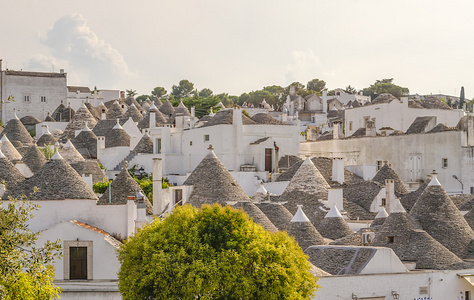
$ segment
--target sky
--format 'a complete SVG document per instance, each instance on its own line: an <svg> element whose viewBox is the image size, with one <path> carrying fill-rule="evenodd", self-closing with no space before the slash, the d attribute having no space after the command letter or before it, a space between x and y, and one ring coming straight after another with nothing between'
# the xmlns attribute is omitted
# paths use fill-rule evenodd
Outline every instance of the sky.
<svg viewBox="0 0 474 300"><path fill-rule="evenodd" d="M465 87L466 97L474 97L474 79L471 73L474 68L474 1L360 0L287 0L241 0L237 1L219 0L140 0L136 1L114 0L84 0L78 1L58 0L0 0L0 57L3 61L3 68L30 71L58 72L62 68L68 75L68 84L106 89L135 89L139 94L149 94L154 87L161 86L170 91L172 86L184 78L192 82L197 89L209 88L215 92L238 95L272 85L287 86L295 81L305 84L314 77L326 81L328 89L351 86L361 90L379 79L394 78L394 84L410 88L410 93L427 94L441 93L459 96L461 86Z"/></svg>

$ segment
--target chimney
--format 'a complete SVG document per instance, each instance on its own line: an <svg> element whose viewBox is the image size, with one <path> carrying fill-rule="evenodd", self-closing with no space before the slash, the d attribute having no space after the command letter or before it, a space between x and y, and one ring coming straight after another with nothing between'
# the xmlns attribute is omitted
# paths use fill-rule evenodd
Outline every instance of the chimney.
<svg viewBox="0 0 474 300"><path fill-rule="evenodd" d="M144 200L145 196L138 190L137 189L136 196L137 197L127 197L127 201L129 198L134 199L136 199L136 206L137 212L136 214L137 216L135 220L135 234L139 228L141 228L146 225L147 221L146 216L146 206L144 202Z"/></svg>
<svg viewBox="0 0 474 300"><path fill-rule="evenodd" d="M342 122L338 121L334 121L333 124L333 139L339 139L340 137L340 123Z"/></svg>
<svg viewBox="0 0 474 300"><path fill-rule="evenodd" d="M329 189L328 190L328 205L329 207L336 206L339 211L342 211L343 209L343 188L341 187L333 187Z"/></svg>
<svg viewBox="0 0 474 300"><path fill-rule="evenodd" d="M120 91L120 99L124 99L125 97L125 92L124 91Z"/></svg>
<svg viewBox="0 0 474 300"><path fill-rule="evenodd" d="M98 160L102 155L101 156L103 149L105 149L105 137L103 136L99 136L97 139L97 156Z"/></svg>
<svg viewBox="0 0 474 300"><path fill-rule="evenodd" d="M106 120L106 110L104 109L102 109L101 116L101 120Z"/></svg>
<svg viewBox="0 0 474 300"><path fill-rule="evenodd" d="M155 128L156 126L156 112L154 110L150 110L149 113L150 117L149 122L149 128L152 129L150 128Z"/></svg>
<svg viewBox="0 0 474 300"><path fill-rule="evenodd" d="M2 59L0 59L0 71L3 71L2 66Z"/></svg>
<svg viewBox="0 0 474 300"><path fill-rule="evenodd" d="M393 208L394 208L395 202L396 197L394 191L394 180L392 179L386 179L385 182L385 196L386 202L385 206L388 213L390 213Z"/></svg>
<svg viewBox="0 0 474 300"><path fill-rule="evenodd" d="M292 85L291 84L289 91L289 95L292 96L296 94L295 89L296 88Z"/></svg>
<svg viewBox="0 0 474 300"><path fill-rule="evenodd" d="M160 215L163 212L164 208L162 196L162 159L160 158L153 158L153 214L156 216Z"/></svg>
<svg viewBox="0 0 474 300"><path fill-rule="evenodd" d="M191 115L194 119L195 117L195 106L192 106L191 109Z"/></svg>
<svg viewBox="0 0 474 300"><path fill-rule="evenodd" d="M372 136L370 137L376 136L376 132L375 123L373 120L367 120L366 123L366 136Z"/></svg>
<svg viewBox="0 0 474 300"><path fill-rule="evenodd" d="M322 95L322 107L323 105L322 109L323 113L327 113L327 90L323 90Z"/></svg>
<svg viewBox="0 0 474 300"><path fill-rule="evenodd" d="M339 184L343 184L344 182L344 160L345 159L337 157L339 158L333 158L332 167L332 181L338 182Z"/></svg>

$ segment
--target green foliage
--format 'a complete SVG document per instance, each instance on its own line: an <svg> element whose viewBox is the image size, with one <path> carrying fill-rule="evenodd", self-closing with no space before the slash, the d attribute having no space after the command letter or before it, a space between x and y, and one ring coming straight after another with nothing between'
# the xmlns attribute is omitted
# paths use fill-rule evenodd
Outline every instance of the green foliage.
<svg viewBox="0 0 474 300"><path fill-rule="evenodd" d="M196 97L187 97L183 99L182 98L183 103L186 107L190 107L195 106L195 109L196 117L201 118L201 117L210 113L210 107L213 107L218 104L220 100L216 96L212 96L207 98L203 98L198 96Z"/></svg>
<svg viewBox="0 0 474 300"><path fill-rule="evenodd" d="M109 183L105 177L104 178L102 182L98 182L93 184L93 191L96 193L101 194L105 193L109 185Z"/></svg>
<svg viewBox="0 0 474 300"><path fill-rule="evenodd" d="M307 84L306 87L308 91L313 91L309 94L314 93L320 93L325 89L326 83L324 80L315 79L311 79Z"/></svg>
<svg viewBox="0 0 474 300"><path fill-rule="evenodd" d="M242 109L242 114L249 118L251 118L248 112L244 109L243 111Z"/></svg>
<svg viewBox="0 0 474 300"><path fill-rule="evenodd" d="M251 221L243 211L234 209L228 206L222 207L216 204L212 206L206 205L200 210L188 205L178 207L163 221L157 219L134 236L128 239L118 252L121 265L119 273L119 289L124 299L309 299L316 290L316 279L309 273L310 265L301 248L285 232L271 233L266 231L260 226Z"/></svg>
<svg viewBox="0 0 474 300"><path fill-rule="evenodd" d="M349 85L344 89L344 93L345 92L349 94L356 94L357 92L357 90L353 87L350 85Z"/></svg>
<svg viewBox="0 0 474 300"><path fill-rule="evenodd" d="M13 95L9 95L7 98L6 102L15 102L14 96Z"/></svg>
<svg viewBox="0 0 474 300"><path fill-rule="evenodd" d="M60 289L53 285L54 273L53 261L55 257L59 257L61 247L58 240L55 243L47 241L43 247L38 248L34 245L37 240L39 233L33 232L29 229L27 223L33 216L33 210L38 209L38 205L22 200L11 199L6 207L2 207L0 211L0 299L12 300L15 299L57 299Z"/></svg>
<svg viewBox="0 0 474 300"><path fill-rule="evenodd" d="M462 108L465 102L465 95L464 88L462 85L460 95L460 107Z"/></svg>
<svg viewBox="0 0 474 300"><path fill-rule="evenodd" d="M370 87L366 88L363 89L363 94L367 96L371 96L372 99L376 98L379 95L383 93L389 93L398 98L405 96L409 94L409 89L404 87L396 86L398 85L393 84L393 78L389 78L391 79L386 79L378 80L372 85Z"/></svg>
<svg viewBox="0 0 474 300"><path fill-rule="evenodd" d="M152 99L152 96L148 95L141 95L137 97L136 98L135 100L141 104L142 102L146 101L147 98Z"/></svg>
<svg viewBox="0 0 474 300"><path fill-rule="evenodd" d="M155 87L151 93L151 94L159 99L166 95L167 93L166 89L163 87Z"/></svg>
<svg viewBox="0 0 474 300"><path fill-rule="evenodd" d="M184 98L190 96L194 89L194 84L187 80L181 80L178 85L173 85L171 95L173 95L175 99L179 99Z"/></svg>
<svg viewBox="0 0 474 300"><path fill-rule="evenodd" d="M126 89L126 96L129 97L131 96L132 97L136 96L137 94L136 90L132 89Z"/></svg>
<svg viewBox="0 0 474 300"><path fill-rule="evenodd" d="M55 147L48 143L44 147L40 148L39 149L48 160L53 156L55 152Z"/></svg>
<svg viewBox="0 0 474 300"><path fill-rule="evenodd" d="M205 88L200 91L199 90L198 96L203 98L207 98L212 96L213 95L213 91L211 89Z"/></svg>

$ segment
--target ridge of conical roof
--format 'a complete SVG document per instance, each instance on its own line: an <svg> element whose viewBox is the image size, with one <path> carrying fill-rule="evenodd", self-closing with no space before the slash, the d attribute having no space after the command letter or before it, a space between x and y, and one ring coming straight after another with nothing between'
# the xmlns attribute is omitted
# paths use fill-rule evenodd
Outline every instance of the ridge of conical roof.
<svg viewBox="0 0 474 300"><path fill-rule="evenodd" d="M317 227L318 230L323 237L328 238L334 240L353 234L353 232L347 223L342 216L340 217L327 217L323 218Z"/></svg>
<svg viewBox="0 0 474 300"><path fill-rule="evenodd" d="M167 99L159 109L164 115L167 118L171 117L175 112L175 108L172 106L171 102Z"/></svg>
<svg viewBox="0 0 474 300"><path fill-rule="evenodd" d="M122 205L127 203L127 196L136 196L136 191L140 191L141 193L145 194L138 184L131 176L125 166L121 172L117 175L110 185L111 191L110 196L111 194L110 203L109 200L109 187L99 199L98 204L107 205ZM146 206L147 214L153 214L153 209L151 203L145 195L145 202Z"/></svg>
<svg viewBox="0 0 474 300"><path fill-rule="evenodd" d="M238 202L231 206L235 207L233 208L241 209L249 216L250 220L252 220L256 223L261 225L265 230L272 232L277 232L278 230L275 226L268 218L255 204L250 201L246 200L248 201L242 201Z"/></svg>
<svg viewBox="0 0 474 300"><path fill-rule="evenodd" d="M21 122L19 119L12 118L14 119L9 120L3 130L1 134L2 136L5 135L9 138L10 141L19 141L25 145L30 145L33 143L33 139L25 127Z"/></svg>
<svg viewBox="0 0 474 300"><path fill-rule="evenodd" d="M117 101L115 101L108 109L106 113L106 118L109 119L113 119L122 118L124 111Z"/></svg>
<svg viewBox="0 0 474 300"><path fill-rule="evenodd" d="M0 181L4 181L6 186L7 191L8 190L14 190L17 185L18 184L24 180L25 180L25 178L20 172L6 156L0 156Z"/></svg>
<svg viewBox="0 0 474 300"><path fill-rule="evenodd" d="M217 157L213 151L211 150L202 160L182 185L192 185L194 186L188 201L191 204L197 207L201 207L202 204L211 204L218 203L225 206L229 202L233 202L248 201L249 197L247 195L223 164Z"/></svg>
<svg viewBox="0 0 474 300"><path fill-rule="evenodd" d="M304 250L310 246L317 245L324 245L325 243L324 239L303 212L301 204L300 206L299 204L297 212L291 221L288 225L287 229L287 233L295 238L300 247Z"/></svg>
<svg viewBox="0 0 474 300"><path fill-rule="evenodd" d="M401 196L400 200L403 206L407 212L410 212L412 208L417 200L421 195L431 180L430 176L429 174L429 178L422 183L418 188L417 190Z"/></svg>
<svg viewBox="0 0 474 300"><path fill-rule="evenodd" d="M61 122L62 120L62 118L61 117L63 112L66 108L62 102L62 100L59 106L54 110L51 116L51 118L58 122Z"/></svg>
<svg viewBox="0 0 474 300"><path fill-rule="evenodd" d="M267 202L254 203L270 220L278 229L282 231L286 229L290 222L293 216L283 205L279 203Z"/></svg>
<svg viewBox="0 0 474 300"><path fill-rule="evenodd" d="M41 135L37 142L37 145L41 147L43 147L49 144L49 145L53 145L58 141L51 133L47 133L50 131L48 130L47 132Z"/></svg>
<svg viewBox="0 0 474 300"><path fill-rule="evenodd" d="M154 97L153 102L155 106L159 109L163 104L161 100L160 100L156 97Z"/></svg>
<svg viewBox="0 0 474 300"><path fill-rule="evenodd" d="M91 130L82 130L75 138L71 139L71 141L74 145L78 152L85 156L86 157L97 157L97 137L93 131Z"/></svg>
<svg viewBox="0 0 474 300"><path fill-rule="evenodd" d="M133 118L131 119L135 122L140 122L143 118L143 116L138 109L133 103L123 115L123 118Z"/></svg>
<svg viewBox="0 0 474 300"><path fill-rule="evenodd" d="M22 160L29 168L33 173L35 173L47 162L46 158L43 154L39 149L36 144L33 144L33 145L29 147L26 153L23 157Z"/></svg>
<svg viewBox="0 0 474 300"><path fill-rule="evenodd" d="M100 167L97 160L93 159L87 159L83 161L76 161L78 162L71 163L71 168L72 167L76 170L79 175L92 175L92 183L94 184L98 182L102 182L103 180L106 176L105 172Z"/></svg>
<svg viewBox="0 0 474 300"><path fill-rule="evenodd" d="M56 122L56 120L55 120L51 117L49 112L48 112L46 117L44 121L47 122Z"/></svg>
<svg viewBox="0 0 474 300"><path fill-rule="evenodd" d="M95 107L94 107L89 101L84 104L85 106L88 110L94 117L97 120L101 118L100 111Z"/></svg>
<svg viewBox="0 0 474 300"><path fill-rule="evenodd" d="M144 111L148 111L148 109L152 106L152 102L143 101L141 104L142 108Z"/></svg>
<svg viewBox="0 0 474 300"><path fill-rule="evenodd" d="M62 147L59 152L63 158L64 159L69 163L71 163L84 160L83 156L80 154L70 140L67 140L67 141Z"/></svg>
<svg viewBox="0 0 474 300"><path fill-rule="evenodd" d="M142 107L138 101L133 97L127 97L124 102L128 105L128 107L132 106L133 104L139 111L143 110Z"/></svg>
<svg viewBox="0 0 474 300"><path fill-rule="evenodd" d="M372 181L378 182L384 186L385 186L385 180L388 179L393 179L394 183L395 195L398 197L408 193L407 189L398 175L386 162L385 164L376 174L373 178Z"/></svg>
<svg viewBox="0 0 474 300"><path fill-rule="evenodd" d="M458 209L449 197L442 186L438 185L426 186L426 188L411 210L410 215L414 217L421 225L423 229L435 239L452 252L462 258L467 258L471 241L474 237L473 231Z"/></svg>
<svg viewBox="0 0 474 300"><path fill-rule="evenodd" d="M134 153L144 153L153 154L153 141L151 137L145 132L145 133L132 151Z"/></svg>
<svg viewBox="0 0 474 300"><path fill-rule="evenodd" d="M123 129L119 122L119 119L117 119L117 124L110 130L105 134L105 146L106 148L117 147L129 147L131 139L127 132Z"/></svg>
<svg viewBox="0 0 474 300"><path fill-rule="evenodd" d="M97 120L90 112L85 106L81 106L76 112L64 130L63 134L60 139L64 141L75 137L77 131L82 130L88 123L92 128L97 124Z"/></svg>
<svg viewBox="0 0 474 300"><path fill-rule="evenodd" d="M332 206L329 211L326 215L325 218L343 218L342 214L341 214L336 205L332 205Z"/></svg>
<svg viewBox="0 0 474 300"><path fill-rule="evenodd" d="M11 195L15 198L19 198L22 195L32 195L28 199L47 200L84 199L97 200L97 196L72 167L63 159L56 159L61 157L57 151L51 160L50 160L44 165L31 177L18 184L14 190L10 191L4 195L4 199ZM37 190L35 193L34 191L36 186Z"/></svg>
<svg viewBox="0 0 474 300"><path fill-rule="evenodd" d="M0 148L0 158L7 158L3 153L1 150L1 146Z"/></svg>
<svg viewBox="0 0 474 300"><path fill-rule="evenodd" d="M1 144L1 149L3 153L10 161L14 162L18 161L22 159L21 155L9 140L7 136L3 135L0 140Z"/></svg>
<svg viewBox="0 0 474 300"><path fill-rule="evenodd" d="M175 108L174 115L181 114L183 114L185 116L191 116L190 112L189 111L182 101L183 100L181 100L178 106Z"/></svg>

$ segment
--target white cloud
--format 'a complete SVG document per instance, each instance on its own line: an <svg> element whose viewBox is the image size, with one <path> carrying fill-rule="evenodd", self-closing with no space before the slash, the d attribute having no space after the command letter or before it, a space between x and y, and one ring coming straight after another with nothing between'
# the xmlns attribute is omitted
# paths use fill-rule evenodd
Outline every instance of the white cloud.
<svg viewBox="0 0 474 300"><path fill-rule="evenodd" d="M285 78L287 83L291 83L297 81L303 83L312 79L317 78L318 70L320 65L320 61L318 57L314 54L312 50L293 50L292 55L291 62L287 66L287 73L285 74Z"/></svg>
<svg viewBox="0 0 474 300"><path fill-rule="evenodd" d="M91 86L96 85L106 88L111 88L124 78L128 78L136 76L129 69L127 64L123 56L107 42L99 38L88 26L86 20L80 15L67 15L57 20L51 29L47 32L46 37L41 42L49 48L50 48L52 56L50 57L43 54L37 54L28 62L27 67L40 67L48 64L55 63L62 64L60 68L65 68L68 73L74 77L69 79L76 79L80 78L81 82L76 82L76 84L82 84Z"/></svg>

